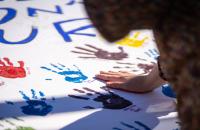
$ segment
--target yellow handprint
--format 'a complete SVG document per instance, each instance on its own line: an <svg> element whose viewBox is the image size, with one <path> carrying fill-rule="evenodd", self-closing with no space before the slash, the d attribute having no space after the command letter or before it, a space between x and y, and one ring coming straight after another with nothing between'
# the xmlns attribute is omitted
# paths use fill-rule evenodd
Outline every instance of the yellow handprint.
<svg viewBox="0 0 200 130"><path fill-rule="evenodd" d="M121 45L125 45L135 47L139 47L143 45L144 43L148 38L149 37L144 37L143 39L139 40L138 38L140 34L140 32L136 32L133 36L128 36L121 40L115 43Z"/></svg>

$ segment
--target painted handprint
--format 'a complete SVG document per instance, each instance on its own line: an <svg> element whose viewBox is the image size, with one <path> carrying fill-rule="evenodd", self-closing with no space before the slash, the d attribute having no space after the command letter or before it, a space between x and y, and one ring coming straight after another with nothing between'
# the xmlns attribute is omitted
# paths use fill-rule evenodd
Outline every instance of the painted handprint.
<svg viewBox="0 0 200 130"><path fill-rule="evenodd" d="M18 61L19 65L19 67L15 67L12 62L11 62L9 58L4 57L3 60L0 60L0 76L7 78L22 78L26 77L26 72L24 68L24 62L22 61Z"/></svg>
<svg viewBox="0 0 200 130"><path fill-rule="evenodd" d="M19 92L22 96L22 97L26 102L29 105L23 106L21 108L23 113L27 115L35 115L44 116L46 115L53 110L53 107L50 105L49 105L45 102L46 98L44 98L45 96L43 92L39 91L39 96L42 98L39 98L36 94L35 90L31 89L32 97L32 99L29 99L31 98L27 96L23 91L19 91Z"/></svg>
<svg viewBox="0 0 200 130"><path fill-rule="evenodd" d="M130 69L134 72L136 72L140 70L142 70L144 73L145 74L149 73L153 68L153 67L155 63L151 62L147 62L147 60L145 64L144 62L142 63L136 63L122 62L117 62L118 65L117 66L113 66L113 68L118 69L125 69L123 68L127 69ZM145 60L144 58L143 61ZM121 66L122 65L124 66Z"/></svg>
<svg viewBox="0 0 200 130"><path fill-rule="evenodd" d="M85 87L83 87L83 90L79 89L74 89L74 91L75 91L82 94L86 94L87 96L88 97L83 96L73 95L69 94L68 96L72 98L86 100L93 100L93 101L102 103L104 109L121 109L126 108L132 105L132 102L112 92L107 88L103 87L101 88L104 90L109 93L103 94L101 93L89 88ZM82 108L93 109L95 108L91 106L85 106ZM88 96L91 96L95 94L98 95L97 97L93 98L93 99Z"/></svg>
<svg viewBox="0 0 200 130"><path fill-rule="evenodd" d="M123 122L121 122L119 123L123 126L121 127L126 127L126 129L124 129L117 127L113 127L112 130L125 130L129 129L136 130L152 130L152 129L148 127L148 126L143 123L139 121L134 121L135 125L131 125L127 123Z"/></svg>
<svg viewBox="0 0 200 130"><path fill-rule="evenodd" d="M76 70L71 70L73 69L65 68L67 67L61 64L56 65L52 64L49 64L55 69L51 69L47 67L42 66L41 69L42 69L55 73L64 77L65 81L76 83L80 83L87 79L88 79L88 77L84 75L78 67L74 65L74 68L75 66Z"/></svg>
<svg viewBox="0 0 200 130"><path fill-rule="evenodd" d="M156 62L159 55L159 52L155 49L148 49L145 53L144 51L145 55L146 55L154 60L156 60Z"/></svg>
<svg viewBox="0 0 200 130"><path fill-rule="evenodd" d="M128 36L121 40L115 43L121 45L125 45L133 47L139 47L143 45L144 43L148 38L149 37L145 37L142 39L141 40L139 39L138 38L140 34L140 32L136 32L133 36Z"/></svg>
<svg viewBox="0 0 200 130"><path fill-rule="evenodd" d="M85 48L81 47L75 47L75 48L83 51L72 51L73 53L84 54L87 56L79 56L79 58L85 58L83 59L90 58L106 59L109 60L121 60L128 57L128 54L124 52L123 48L122 47L118 47L120 51L121 52L109 52L107 51L96 47L88 44L86 44L84 45L90 48L90 49Z"/></svg>

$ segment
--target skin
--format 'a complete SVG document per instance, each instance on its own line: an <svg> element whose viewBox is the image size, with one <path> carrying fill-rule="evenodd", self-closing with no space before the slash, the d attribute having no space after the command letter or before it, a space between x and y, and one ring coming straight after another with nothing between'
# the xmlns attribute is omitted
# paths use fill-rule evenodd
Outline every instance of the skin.
<svg viewBox="0 0 200 130"><path fill-rule="evenodd" d="M120 71L116 72L112 71L104 72L106 71L100 71L100 73L96 75L95 74L95 78L106 83L107 87L126 91L130 92L139 93L145 93L153 91L156 88L166 83L168 83L162 79L159 75L158 65L157 67L156 63L153 67L153 68L149 74L145 75L136 75L127 71Z"/></svg>

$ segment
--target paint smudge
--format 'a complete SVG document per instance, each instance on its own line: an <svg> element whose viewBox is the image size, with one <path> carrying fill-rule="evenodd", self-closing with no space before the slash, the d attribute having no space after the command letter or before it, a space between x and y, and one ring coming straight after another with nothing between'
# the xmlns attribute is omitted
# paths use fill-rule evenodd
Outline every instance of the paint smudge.
<svg viewBox="0 0 200 130"><path fill-rule="evenodd" d="M140 33L141 32L137 32L132 36L128 36L121 40L115 43L121 45L125 45L133 47L141 47L145 42L148 38L149 37L144 37L144 38L140 40L139 38L138 40Z"/></svg>
<svg viewBox="0 0 200 130"><path fill-rule="evenodd" d="M32 99L29 99L31 98L27 96L23 91L19 91L19 92L22 96L22 97L26 102L29 105L23 106L21 108L23 113L27 115L35 115L44 116L46 115L53 110L53 108L50 104L49 106L45 101L47 99L43 97L45 96L43 92L39 91L39 96L42 98L38 99L38 97L36 95L35 90L31 89L32 97Z"/></svg>
<svg viewBox="0 0 200 130"><path fill-rule="evenodd" d="M162 93L166 96L173 98L176 98L176 95L172 88L169 84L166 84L162 86Z"/></svg>
<svg viewBox="0 0 200 130"><path fill-rule="evenodd" d="M24 62L22 61L18 61L19 65L19 67L15 67L12 62L11 62L9 58L4 57L3 60L0 60L0 76L7 78L22 78L26 77L26 72L24 68Z"/></svg>
<svg viewBox="0 0 200 130"><path fill-rule="evenodd" d="M73 5L77 3L83 4L82 3L84 2L82 1L71 0L67 0L69 1L65 4L67 5L71 6L69 5Z"/></svg>
<svg viewBox="0 0 200 130"><path fill-rule="evenodd" d="M85 80L89 78L88 77L84 75L78 67L74 65L74 66L76 69L77 70L72 70L68 68L67 69L64 65L60 64L57 65L53 64L49 64L55 69L51 69L47 67L42 66L41 69L42 69L55 73L64 77L65 81L76 83L81 83Z"/></svg>
<svg viewBox="0 0 200 130"><path fill-rule="evenodd" d="M120 52L109 52L107 51L96 47L88 44L85 44L85 46L89 47L89 49L81 47L74 47L77 49L82 51L70 51L74 53L83 54L87 56L79 56L79 58L87 59L94 58L92 59L96 58L100 59L115 60L121 60L128 57L128 54L124 52L123 48L122 47L118 47L118 50L119 48Z"/></svg>
<svg viewBox="0 0 200 130"><path fill-rule="evenodd" d="M10 101L5 101L6 104L10 105L14 105L14 103Z"/></svg>
<svg viewBox="0 0 200 130"><path fill-rule="evenodd" d="M87 95L88 91L90 93L94 93L98 95L98 96L93 99L92 100L96 102L101 102L102 104L104 109L122 109L127 107L131 105L133 105L131 104L133 103L128 100L116 94L115 94L107 89L103 88L104 90L108 92L107 94L103 94L92 89L85 87L83 87L83 90L77 89L76 88L76 92L78 92L82 94L85 93L87 96L88 94ZM70 97L77 99L87 100L91 100L91 98L87 97L80 96L74 95L67 95ZM85 106L87 107L82 107L85 108L90 109L94 109L94 107L90 106Z"/></svg>
<svg viewBox="0 0 200 130"><path fill-rule="evenodd" d="M150 128L146 125L139 121L135 121L133 122L137 125L135 126L136 125L131 125L122 121L119 123L124 127L136 130L152 130L151 128ZM125 130L117 127L116 127L111 128L114 130ZM140 128L141 126L143 128L141 129ZM137 128L138 126L139 128Z"/></svg>

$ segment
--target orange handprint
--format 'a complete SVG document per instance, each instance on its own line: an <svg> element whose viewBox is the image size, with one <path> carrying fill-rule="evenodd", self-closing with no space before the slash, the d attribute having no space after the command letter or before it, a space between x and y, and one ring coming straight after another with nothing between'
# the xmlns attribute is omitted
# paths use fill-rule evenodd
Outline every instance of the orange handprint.
<svg viewBox="0 0 200 130"><path fill-rule="evenodd" d="M24 78L26 76L26 72L24 68L24 62L22 61L18 61L19 65L19 67L15 67L12 62L10 62L9 58L5 58L7 57L3 58L4 61L0 60L0 76L7 78Z"/></svg>

